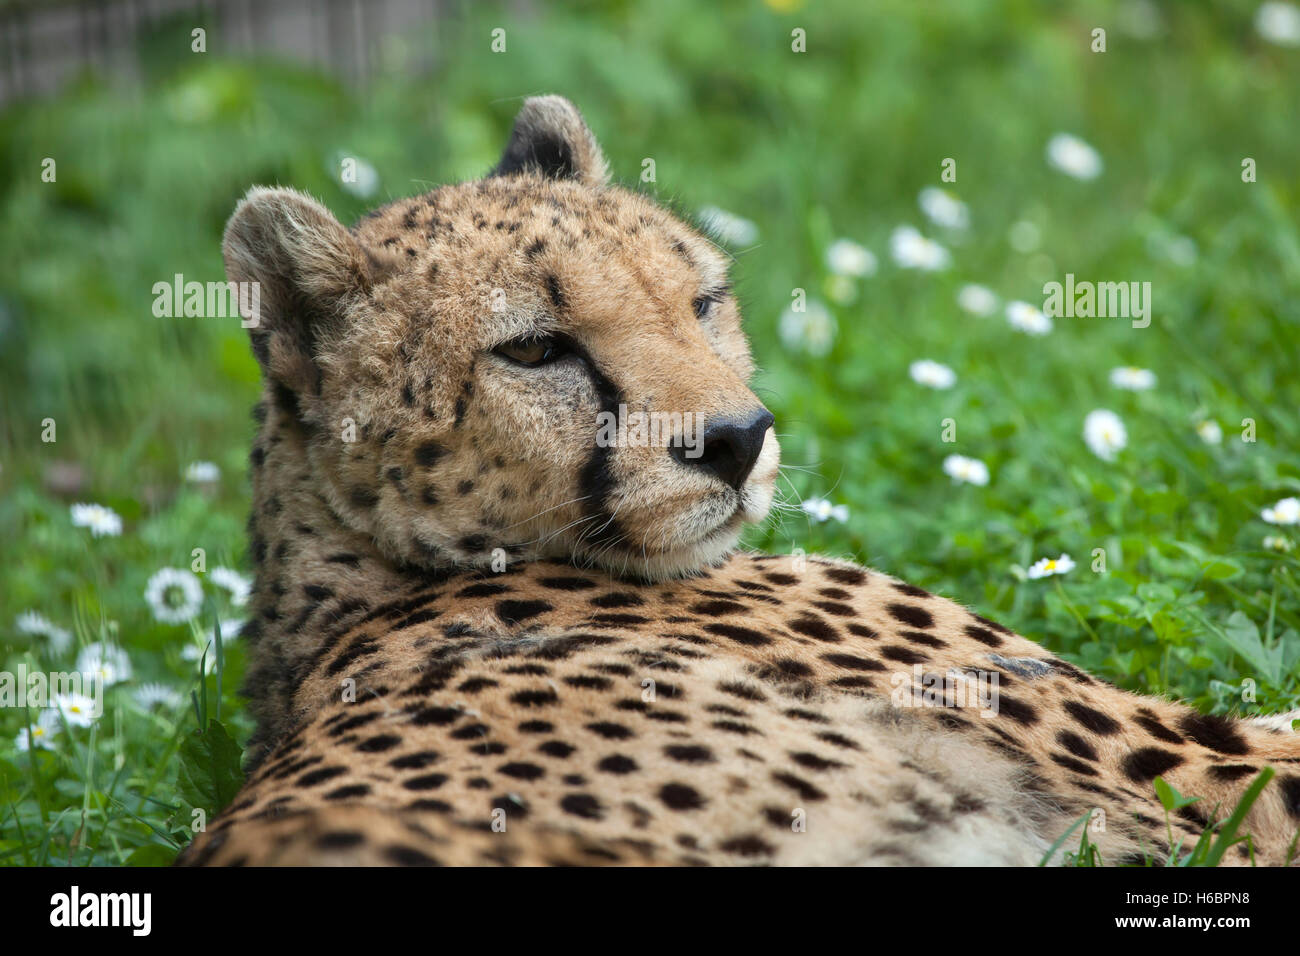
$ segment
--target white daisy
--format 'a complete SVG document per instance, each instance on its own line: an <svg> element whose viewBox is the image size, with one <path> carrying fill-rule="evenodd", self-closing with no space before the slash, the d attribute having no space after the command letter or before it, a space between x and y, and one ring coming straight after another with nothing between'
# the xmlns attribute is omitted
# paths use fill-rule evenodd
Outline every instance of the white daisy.
<svg viewBox="0 0 1300 956"><path fill-rule="evenodd" d="M848 521L849 513L847 505L833 505L828 500L820 498L809 498L802 502L802 509L820 523L832 518L842 523Z"/></svg>
<svg viewBox="0 0 1300 956"><path fill-rule="evenodd" d="M191 620L200 610L203 596L201 586L197 577L187 570L164 568L154 574L147 583L145 597L156 619L164 623L177 624Z"/></svg>
<svg viewBox="0 0 1300 956"><path fill-rule="evenodd" d="M948 389L956 382L956 374L950 367L931 360L926 359L913 362L909 367L909 373L912 379L919 384L936 389Z"/></svg>
<svg viewBox="0 0 1300 956"><path fill-rule="evenodd" d="M1281 2L1265 2L1258 8L1255 19L1256 30L1263 38L1275 44L1287 46L1300 46L1300 9L1291 3Z"/></svg>
<svg viewBox="0 0 1300 956"><path fill-rule="evenodd" d="M93 537L118 536L122 531L122 518L111 509L98 504L77 503L70 507L73 526L89 528Z"/></svg>
<svg viewBox="0 0 1300 956"><path fill-rule="evenodd" d="M241 607L246 604L250 594L252 585L251 581L233 569L222 567L212 568L210 575L212 582L230 593L232 604L236 607Z"/></svg>
<svg viewBox="0 0 1300 956"><path fill-rule="evenodd" d="M710 206L699 210L699 219L704 229L728 245L739 246L749 246L758 241L759 233L756 223L717 207Z"/></svg>
<svg viewBox="0 0 1300 956"><path fill-rule="evenodd" d="M246 621L243 619L223 619L220 623L220 632L223 643L227 643L238 638Z"/></svg>
<svg viewBox="0 0 1300 956"><path fill-rule="evenodd" d="M150 710L157 707L167 710L173 709L180 705L184 698L178 690L162 683L151 682L140 685L134 692L133 696L138 706L145 710Z"/></svg>
<svg viewBox="0 0 1300 956"><path fill-rule="evenodd" d="M857 278L874 275L877 270L877 258L869 250L852 240L841 238L831 243L826 252L827 267L832 274Z"/></svg>
<svg viewBox="0 0 1300 956"><path fill-rule="evenodd" d="M779 333L784 344L792 350L803 351L818 357L826 355L830 350L836 334L836 322L826 306L817 300L810 300L805 303L805 311L797 312L789 306L780 318Z"/></svg>
<svg viewBox="0 0 1300 956"><path fill-rule="evenodd" d="M1215 421L1211 419L1201 420L1195 427L1197 434L1206 444L1215 445L1221 444L1223 439L1223 432L1221 426Z"/></svg>
<svg viewBox="0 0 1300 956"><path fill-rule="evenodd" d="M1300 524L1300 498L1289 497L1277 501L1273 506L1264 508L1261 512L1262 519L1270 524L1287 525Z"/></svg>
<svg viewBox="0 0 1300 956"><path fill-rule="evenodd" d="M988 468L982 461L953 453L945 458L943 464L943 470L957 483L968 483L980 486L987 486L990 477Z"/></svg>
<svg viewBox="0 0 1300 956"><path fill-rule="evenodd" d="M1283 536L1270 536L1263 537L1262 544L1265 549L1281 552L1289 552L1293 549L1293 544L1291 540Z"/></svg>
<svg viewBox="0 0 1300 956"><path fill-rule="evenodd" d="M975 315L986 316L990 314L997 308L998 302L997 296L990 290L982 285L974 284L965 284L959 291L957 298L958 305L965 311Z"/></svg>
<svg viewBox="0 0 1300 956"><path fill-rule="evenodd" d="M19 615L15 622L15 627L18 632L26 635L43 637L53 653L60 654L67 650L73 641L71 632L55 625L45 616L34 610L28 610Z"/></svg>
<svg viewBox="0 0 1300 956"><path fill-rule="evenodd" d="M901 268L913 268L928 271L939 271L947 268L951 262L951 256L943 246L936 242L926 238L912 226L898 226L891 235L890 244L892 258Z"/></svg>
<svg viewBox="0 0 1300 956"><path fill-rule="evenodd" d="M214 483L220 480L220 468L215 463L208 461L197 461L188 465L184 474L185 480L195 483Z"/></svg>
<svg viewBox="0 0 1300 956"><path fill-rule="evenodd" d="M1097 409L1090 412L1085 418L1083 435L1088 446L1097 456L1107 461L1113 461L1117 453L1127 445L1127 434L1124 424L1115 413L1104 409Z"/></svg>
<svg viewBox="0 0 1300 956"><path fill-rule="evenodd" d="M83 694L74 693L58 694L53 703L57 711L70 726L88 727L96 721L102 712L95 700Z"/></svg>
<svg viewBox="0 0 1300 956"><path fill-rule="evenodd" d="M373 197L379 189L379 175L374 166L361 157L347 155L341 152L335 154L331 171L338 179L342 188L354 196L364 199Z"/></svg>
<svg viewBox="0 0 1300 956"><path fill-rule="evenodd" d="M44 710L33 724L30 730L26 727L21 728L15 742L16 749L20 752L28 752L34 747L49 748L51 739L59 733L60 725L57 712L52 710Z"/></svg>
<svg viewBox="0 0 1300 956"><path fill-rule="evenodd" d="M1065 574L1075 567L1075 563L1068 555L1063 553L1056 559L1042 558L1029 568L1027 574L1030 579L1040 579L1048 576Z"/></svg>
<svg viewBox="0 0 1300 956"><path fill-rule="evenodd" d="M1110 383L1115 387L1132 391L1143 391L1153 389L1156 383L1156 376L1149 370L1130 366L1115 368L1110 372Z"/></svg>
<svg viewBox="0 0 1300 956"><path fill-rule="evenodd" d="M1053 322L1042 311L1022 301L1012 301L1007 304L1006 313L1007 318L1012 327L1027 334L1039 336L1049 334L1053 329Z"/></svg>
<svg viewBox="0 0 1300 956"><path fill-rule="evenodd" d="M1097 151L1083 140L1069 134L1058 133L1049 140L1046 151L1049 164L1067 175L1080 180L1091 180L1099 176L1103 169L1103 162Z"/></svg>
<svg viewBox="0 0 1300 956"><path fill-rule="evenodd" d="M76 669L85 676L87 680L100 679L105 687L131 679L132 667L128 654L121 648L102 641L86 646L77 657Z"/></svg>
<svg viewBox="0 0 1300 956"><path fill-rule="evenodd" d="M935 224L952 229L966 229L969 224L969 213L966 204L942 189L935 187L926 187L919 193L918 202L921 211Z"/></svg>

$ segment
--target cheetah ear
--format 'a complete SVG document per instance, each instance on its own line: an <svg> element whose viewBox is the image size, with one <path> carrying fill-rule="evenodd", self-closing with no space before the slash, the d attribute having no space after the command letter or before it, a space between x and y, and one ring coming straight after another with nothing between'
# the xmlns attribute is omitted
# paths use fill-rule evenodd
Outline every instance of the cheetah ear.
<svg viewBox="0 0 1300 956"><path fill-rule="evenodd" d="M510 140L492 176L505 176L526 172L534 172L547 178L575 180L589 186L604 186L608 181L609 175L605 158L593 134L574 105L562 96L548 95L527 99L515 120Z"/></svg>
<svg viewBox="0 0 1300 956"><path fill-rule="evenodd" d="M245 317L255 355L267 379L291 390L299 396L320 394L321 370L318 360L321 348L344 329L350 304L368 290L371 279L367 258L355 239L322 204L293 189L255 187L241 200L224 229L223 254L228 280L255 284L256 315Z"/></svg>

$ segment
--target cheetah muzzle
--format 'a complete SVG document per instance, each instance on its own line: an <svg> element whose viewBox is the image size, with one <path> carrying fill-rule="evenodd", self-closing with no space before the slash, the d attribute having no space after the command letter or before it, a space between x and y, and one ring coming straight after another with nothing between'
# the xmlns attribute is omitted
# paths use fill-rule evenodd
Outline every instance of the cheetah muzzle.
<svg viewBox="0 0 1300 956"><path fill-rule="evenodd" d="M181 857L188 864L502 864L592 863L1033 864L1085 812L1106 861L1166 856L1169 830L1151 784L1157 775L1200 800L1170 822L1187 844L1268 765L1277 772L1245 822L1252 839L1228 859L1283 864L1300 820L1300 741L1287 724L1206 716L1180 704L1123 692L948 600L847 562L735 553L741 527L763 519L771 506L779 456L771 416L745 384L754 368L721 252L701 234L645 197L610 185L602 152L576 108L558 96L526 100L499 164L486 178L387 204L347 230L320 204L295 190L254 188L237 207L224 234L228 278L258 284L261 308L246 319L264 381L252 462L254 505L248 532L258 576L246 636L252 652L246 689L257 722L245 788ZM919 688L972 684L996 693L924 697Z"/></svg>

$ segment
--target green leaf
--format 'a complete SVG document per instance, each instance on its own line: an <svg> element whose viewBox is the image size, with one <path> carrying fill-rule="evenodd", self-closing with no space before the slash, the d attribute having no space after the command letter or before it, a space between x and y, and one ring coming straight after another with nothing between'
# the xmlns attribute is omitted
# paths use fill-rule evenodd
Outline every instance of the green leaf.
<svg viewBox="0 0 1300 956"><path fill-rule="evenodd" d="M235 795L244 780L240 764L241 751L220 722L210 719L206 731L195 731L185 739L179 750L180 764L178 775L178 789L182 798L192 807L203 809L211 816L223 809Z"/></svg>
<svg viewBox="0 0 1300 956"><path fill-rule="evenodd" d="M1167 811L1172 812L1199 801L1200 797L1185 797L1179 791L1160 776L1154 778L1154 786L1161 803Z"/></svg>
<svg viewBox="0 0 1300 956"><path fill-rule="evenodd" d="M1223 628L1211 627L1229 647L1244 659L1260 674L1274 684L1280 683L1283 671L1283 646L1266 648L1261 639L1256 624L1240 610L1232 612Z"/></svg>
<svg viewBox="0 0 1300 956"><path fill-rule="evenodd" d="M1038 864L1039 867L1046 867L1057 849L1061 847L1074 831L1088 822L1093 812L1090 808L1072 824L1053 844L1045 853Z"/></svg>
<svg viewBox="0 0 1300 956"><path fill-rule="evenodd" d="M161 867L170 866L176 857L176 849L159 844L150 844L134 850L127 858L125 862L125 866L144 867Z"/></svg>
<svg viewBox="0 0 1300 956"><path fill-rule="evenodd" d="M1272 767L1265 767L1256 777L1243 794L1233 812L1223 825L1205 860L1205 866L1217 866L1228 849L1233 845L1249 838L1249 834L1245 837L1237 837L1237 831L1252 806L1275 773Z"/></svg>

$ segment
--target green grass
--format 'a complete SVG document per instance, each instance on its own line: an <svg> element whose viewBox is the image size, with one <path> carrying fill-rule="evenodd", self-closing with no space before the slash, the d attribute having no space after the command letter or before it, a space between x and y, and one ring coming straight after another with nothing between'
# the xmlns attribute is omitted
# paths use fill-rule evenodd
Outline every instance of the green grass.
<svg viewBox="0 0 1300 956"><path fill-rule="evenodd" d="M569 95L585 111L621 181L636 184L645 158L654 158L658 181L641 187L688 213L714 204L756 222L759 241L736 252L735 276L761 370L755 387L779 418L787 500L821 496L848 507L847 521L814 522L798 511L750 535L754 547L848 555L964 602L1112 681L1141 692L1176 695L1210 712L1270 712L1300 706L1300 552L1265 548L1269 534L1300 546L1300 529L1266 525L1260 509L1300 491L1300 255L1296 49L1267 44L1252 30L1253 2L1155 3L1161 35L1143 40L1122 28L1129 3L819 3L787 14L760 4L644 0L521 19L489 8L470 20L393 40L380 75L364 91L300 68L187 54L188 26L148 39L140 90L89 76L56 98L0 112L0 568L0 669L70 670L77 646L108 639L129 652L133 678L107 690L105 714L89 728L67 727L33 757L13 743L34 713L0 708L0 863L164 863L189 836L193 808L219 802L237 782L237 746L250 729L236 689L244 662L236 639L205 681L181 648L206 645L215 622L241 613L208 577L203 614L182 626L156 621L143 594L160 567L188 568L201 547L208 567L245 568L246 461L258 375L242 331L227 321L153 318L151 286L178 273L200 281L221 278L219 231L239 196L251 183L289 183L319 196L346 222L378 202L483 173L497 157L523 94L548 91ZM982 283L1005 300L1043 303L1042 284L1070 273L1090 281L1151 281L1155 316L1146 330L1120 320L1064 319L1044 338L1013 331L1001 312L975 318L955 305L962 284ZM839 330L825 356L784 345L777 324L796 287L828 305ZM877 274L852 283L854 302L830 303L825 250L839 236L861 242L880 259ZM900 269L889 259L889 235L909 223L952 250L952 268L936 273ZM1045 143L1058 131L1083 137L1106 161L1099 179L1075 181L1044 162ZM941 184L970 207L970 229L956 233L928 223L916 205L920 189ZM1100 407L1120 415L1129 445L1109 463L1082 441L1084 415ZM73 501L102 502L124 518L122 536L94 538L69 520ZM375 197L353 197L336 181L338 155L363 157L380 175ZM60 655L13 625L29 609L74 632L75 646ZM941 467L950 452L981 459L992 472L988 486L954 485ZM958 381L948 390L923 389L908 376L909 363L927 357L952 367ZM1110 386L1110 369L1130 364L1154 371L1158 386L1137 394ZM1065 576L1027 581L1023 568L1066 551L1079 565ZM146 712L132 694L147 681L173 687L181 702ZM439 51L436 74L419 78L401 65L421 44ZM211 488L181 480L196 459L222 468ZM1007 235L1021 221L1037 227L1037 249L1017 252ZM1205 416L1222 425L1222 444L1206 445L1193 428ZM1108 52L1089 52L1089 30L1108 27ZM507 28L508 53L488 51L492 26ZM790 52L792 28L807 30L808 53ZM1257 161L1258 182L1241 182L1242 157ZM40 181L42 158L57 160L57 182ZM956 159L957 182L939 182L943 159ZM58 441L42 443L43 420L55 419ZM955 422L957 442L940 441L944 418ZM1245 418L1255 421L1256 442L1240 440ZM1091 570L1097 548L1106 550L1106 573Z"/></svg>

